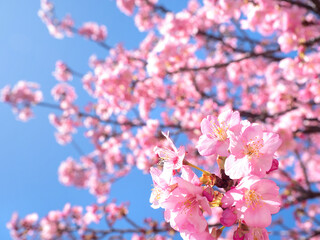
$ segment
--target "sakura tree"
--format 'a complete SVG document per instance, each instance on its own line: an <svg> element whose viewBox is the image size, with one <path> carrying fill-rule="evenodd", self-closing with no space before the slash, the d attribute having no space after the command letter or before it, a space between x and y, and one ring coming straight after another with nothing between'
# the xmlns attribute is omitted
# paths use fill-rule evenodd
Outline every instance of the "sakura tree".
<svg viewBox="0 0 320 240"><path fill-rule="evenodd" d="M138 30L146 33L145 39L132 50L127 49L121 44L111 46L108 42L107 26L92 22L76 24L70 13L63 19L56 18L54 1L41 0L39 16L52 36L59 39L79 35L109 51L103 59L92 55L89 60L91 71L84 73L61 60L57 60L53 75L58 82L51 90L53 101L43 95L37 83L20 81L14 86L5 86L2 90L2 101L10 105L19 120L26 121L33 117L33 107L48 108L50 122L56 129L55 136L59 145L76 144L74 133L83 130L93 146L90 153L75 147L82 155L78 160L71 156L60 163L58 180L64 185L87 189L97 200L90 206L73 206L67 203L63 209L52 211L41 217L34 213L23 217L14 214L7 225L13 239L135 239L256 239L320 239L320 54L320 0L185 0L185 8L179 12L169 9L162 0L115 0L119 10L132 17ZM125 203L116 203L109 200L110 189L116 181L127 176L132 169L139 169L142 173L151 175L155 187L150 192L150 207L164 209L163 220L147 216L142 224L130 218L130 207ZM83 87L91 98L90 102L80 106L76 104L77 90L73 85L73 79L81 79ZM295 223L287 222L288 217L294 219ZM53 109L60 112L49 113Z"/></svg>

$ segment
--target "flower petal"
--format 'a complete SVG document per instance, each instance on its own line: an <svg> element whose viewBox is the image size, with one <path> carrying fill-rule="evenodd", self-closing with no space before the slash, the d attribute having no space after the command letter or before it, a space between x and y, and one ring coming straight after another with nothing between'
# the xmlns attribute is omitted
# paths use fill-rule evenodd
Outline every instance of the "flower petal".
<svg viewBox="0 0 320 240"><path fill-rule="evenodd" d="M262 206L254 208L251 207L246 210L243 215L244 215L244 219L247 225L251 227L258 227L262 228L266 227L270 225L272 220L271 218L271 214L268 208L266 208Z"/></svg>

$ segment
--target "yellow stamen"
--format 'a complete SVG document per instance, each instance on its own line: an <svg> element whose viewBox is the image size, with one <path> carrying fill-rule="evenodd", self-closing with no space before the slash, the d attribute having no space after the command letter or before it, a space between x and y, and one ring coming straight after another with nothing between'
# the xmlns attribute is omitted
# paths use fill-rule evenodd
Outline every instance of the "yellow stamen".
<svg viewBox="0 0 320 240"><path fill-rule="evenodd" d="M254 140L250 140L248 144L246 145L244 150L244 154L248 156L249 159L259 157L261 153L260 154L260 150L263 146L263 140L261 139L252 139Z"/></svg>
<svg viewBox="0 0 320 240"><path fill-rule="evenodd" d="M260 194L257 193L253 190L247 190L245 193L245 199L248 207L252 207L254 209L257 207L261 207L263 204L264 203L260 201L263 199Z"/></svg>
<svg viewBox="0 0 320 240"><path fill-rule="evenodd" d="M218 125L212 121L210 121L211 124L209 125L211 130L210 135L212 136L210 137L216 138L220 141L225 141L227 138L227 134L228 126L226 124L222 123L219 125Z"/></svg>

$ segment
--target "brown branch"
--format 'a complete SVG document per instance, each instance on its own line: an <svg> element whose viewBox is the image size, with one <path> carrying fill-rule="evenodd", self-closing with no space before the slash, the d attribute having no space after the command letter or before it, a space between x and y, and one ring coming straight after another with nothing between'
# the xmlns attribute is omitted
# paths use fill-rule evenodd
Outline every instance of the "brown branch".
<svg viewBox="0 0 320 240"><path fill-rule="evenodd" d="M250 53L243 57L237 59L231 60L227 62L223 63L219 63L212 65L199 67L191 68L187 67L183 67L175 71L169 72L166 73L168 74L174 74L184 72L193 71L195 72L204 70L208 70L216 68L221 68L226 67L232 63L235 63L240 62L247 59L267 55L278 52L279 50L280 49L276 49L274 50L270 50L260 53Z"/></svg>
<svg viewBox="0 0 320 240"><path fill-rule="evenodd" d="M315 14L319 14L319 12L311 6L302 2L290 0L277 0L280 2L284 2L292 4L290 5L295 5L301 8L304 8L315 13Z"/></svg>
<svg viewBox="0 0 320 240"><path fill-rule="evenodd" d="M301 43L301 45L305 46L306 47L310 47L314 45L315 43L319 43L320 41L320 36L318 37L316 37L307 41Z"/></svg>
<svg viewBox="0 0 320 240"><path fill-rule="evenodd" d="M297 149L294 151L299 162L301 169L302 167L304 177L309 191L311 191L311 187L308 176L306 167L300 156L300 155Z"/></svg>
<svg viewBox="0 0 320 240"><path fill-rule="evenodd" d="M154 8L154 10L158 11L157 10L165 14L171 12L171 11L164 7L164 6L151 3L149 0L145 0L146 3L150 6Z"/></svg>

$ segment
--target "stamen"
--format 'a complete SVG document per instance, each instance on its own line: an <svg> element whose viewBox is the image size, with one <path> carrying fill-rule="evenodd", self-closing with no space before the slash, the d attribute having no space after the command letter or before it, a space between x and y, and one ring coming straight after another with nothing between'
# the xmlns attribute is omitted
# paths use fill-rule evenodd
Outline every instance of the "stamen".
<svg viewBox="0 0 320 240"><path fill-rule="evenodd" d="M162 164L167 161L173 161L175 163L177 160L178 159L175 153L172 151L168 149L164 148L155 148L155 151L157 155L158 155L160 159L159 160L160 164Z"/></svg>
<svg viewBox="0 0 320 240"><path fill-rule="evenodd" d="M188 198L184 203L183 201L183 205L179 208L185 213L187 213L189 209L190 210L197 202L197 201L195 197L190 197L192 198Z"/></svg>
<svg viewBox="0 0 320 240"><path fill-rule="evenodd" d="M261 202L262 198L260 194L257 193L253 190L247 190L245 193L245 200L248 207L252 207L254 209L257 207L261 207L263 204L263 202Z"/></svg>
<svg viewBox="0 0 320 240"><path fill-rule="evenodd" d="M253 231L253 240L257 240L264 239L263 235L263 231L262 233L261 229L255 228Z"/></svg>
<svg viewBox="0 0 320 240"><path fill-rule="evenodd" d="M248 156L248 158L255 158L260 156L260 150L263 146L263 140L261 139L251 139L248 144L247 143L244 150L244 154Z"/></svg>
<svg viewBox="0 0 320 240"><path fill-rule="evenodd" d="M176 184L169 185L165 188L156 187L151 190L152 191L152 195L156 196L155 197L155 199L159 200L160 199L162 194L166 191L171 192L177 188L178 187L178 183L174 183Z"/></svg>
<svg viewBox="0 0 320 240"><path fill-rule="evenodd" d="M152 195L154 195L156 200L159 200L161 198L162 190L161 189L156 187L157 188L153 188L152 191Z"/></svg>
<svg viewBox="0 0 320 240"><path fill-rule="evenodd" d="M212 121L210 121L211 124L209 125L211 130L211 132L209 133L211 137L216 138L221 141L225 141L227 138L227 134L228 126L223 122L218 125Z"/></svg>

